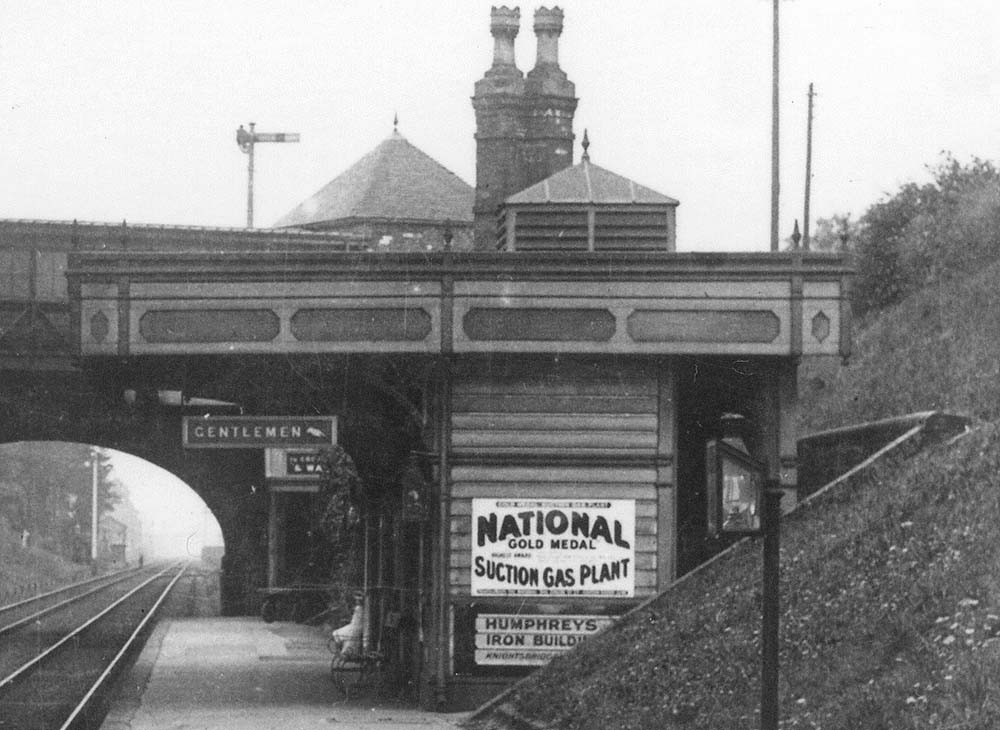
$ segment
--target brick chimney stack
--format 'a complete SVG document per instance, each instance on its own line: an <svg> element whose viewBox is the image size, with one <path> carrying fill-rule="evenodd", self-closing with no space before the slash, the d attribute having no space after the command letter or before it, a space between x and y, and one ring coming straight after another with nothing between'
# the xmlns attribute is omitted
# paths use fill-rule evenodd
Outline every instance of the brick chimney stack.
<svg viewBox="0 0 1000 730"><path fill-rule="evenodd" d="M519 31L520 19L520 10L516 7L512 9L502 6L498 8L494 6L491 10L491 33L494 38L494 48L493 67L502 66L516 66L515 57L515 40Z"/></svg>
<svg viewBox="0 0 1000 730"><path fill-rule="evenodd" d="M573 147L574 137L572 125L577 102L574 85L560 68L558 60L558 41L563 29L563 11L555 6L551 9L543 7L537 9L534 16L534 29L537 39L537 55L535 67L527 74L525 89L527 104L525 159L529 186L573 164Z"/></svg>
<svg viewBox="0 0 1000 730"><path fill-rule="evenodd" d="M538 51L535 68L524 76L515 64L514 43L519 29L520 10L503 6L491 10L491 30L494 40L493 65L476 84L472 101L476 116L477 173L474 212L475 248L492 251L496 245L496 218L499 207L506 198L572 165L573 140L572 123L577 102L574 85L558 66L558 40L563 28L563 11L557 7L537 9L534 16L534 30L537 37Z"/></svg>
<svg viewBox="0 0 1000 730"><path fill-rule="evenodd" d="M536 10L534 18L534 29L537 39L537 52L536 67L547 65L558 67L558 40L563 28L563 12L558 6L550 10L543 7Z"/></svg>
<svg viewBox="0 0 1000 730"><path fill-rule="evenodd" d="M476 191L474 207L475 249L494 250L496 243L496 210L507 196L525 187L521 148L525 132L524 95L524 76L515 64L514 43L520 26L520 9L503 6L492 8L490 29L494 39L493 65L476 84L472 101L476 117Z"/></svg>

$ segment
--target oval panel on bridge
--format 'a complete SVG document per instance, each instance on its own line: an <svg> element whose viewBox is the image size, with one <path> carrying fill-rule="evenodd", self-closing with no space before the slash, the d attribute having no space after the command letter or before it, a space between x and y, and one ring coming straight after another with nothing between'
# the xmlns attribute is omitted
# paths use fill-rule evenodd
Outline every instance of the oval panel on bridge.
<svg viewBox="0 0 1000 730"><path fill-rule="evenodd" d="M266 342L274 340L280 332L279 316L269 309L186 309L182 310L157 310L144 313L139 322L140 333L145 342L156 343Z"/></svg>
<svg viewBox="0 0 1000 730"><path fill-rule="evenodd" d="M605 308L577 308L560 310L544 308L512 308L474 307L468 311L463 320L463 329L471 341L541 341L560 342L573 341L606 342L614 336L616 328L615 316Z"/></svg>
<svg viewBox="0 0 1000 730"><path fill-rule="evenodd" d="M422 308L321 308L300 309L291 318L291 332L298 341L332 342L422 341L432 332L432 317Z"/></svg>
<svg viewBox="0 0 1000 730"><path fill-rule="evenodd" d="M766 343L773 342L780 334L781 319L771 310L752 311L730 310L663 310L637 309L628 318L627 326L630 337L637 342L713 342Z"/></svg>

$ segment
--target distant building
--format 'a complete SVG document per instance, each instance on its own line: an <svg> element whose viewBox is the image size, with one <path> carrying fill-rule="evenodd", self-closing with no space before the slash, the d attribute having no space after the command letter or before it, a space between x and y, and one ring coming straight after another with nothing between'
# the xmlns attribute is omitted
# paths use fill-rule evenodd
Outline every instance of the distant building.
<svg viewBox="0 0 1000 730"><path fill-rule="evenodd" d="M353 165L275 223L274 228L289 228L363 235L369 241L368 248L373 251L434 250L444 248L446 239L451 238L451 247L460 250L471 248L473 188L404 138L395 129L391 135Z"/></svg>
<svg viewBox="0 0 1000 730"><path fill-rule="evenodd" d="M98 561L101 565L118 567L126 565L126 548L128 537L128 527L122 522L109 515L104 515L99 519L98 530Z"/></svg>
<svg viewBox="0 0 1000 730"><path fill-rule="evenodd" d="M113 518L120 522L126 527L125 554L125 561L129 564L137 564L143 549L143 534L141 517L138 511L129 498L127 490L118 490L119 501L115 506L111 514Z"/></svg>
<svg viewBox="0 0 1000 730"><path fill-rule="evenodd" d="M222 559L225 552L224 546L220 545L207 545L202 547L201 554L201 559L205 566L217 569L221 568Z"/></svg>

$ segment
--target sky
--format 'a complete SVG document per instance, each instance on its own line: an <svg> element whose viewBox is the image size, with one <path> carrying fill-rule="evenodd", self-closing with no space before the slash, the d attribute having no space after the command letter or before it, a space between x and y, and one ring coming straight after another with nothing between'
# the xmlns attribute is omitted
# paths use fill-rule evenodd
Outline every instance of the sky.
<svg viewBox="0 0 1000 730"><path fill-rule="evenodd" d="M160 558L175 557L196 559L200 557L202 546L223 545L224 541L218 523L201 498L185 483L171 473L149 462L124 452L105 449L111 459L113 475L127 492L132 503L140 514L143 532L143 550L146 557Z"/></svg>
<svg viewBox="0 0 1000 730"><path fill-rule="evenodd" d="M256 151L255 223L267 227L390 135L395 113L403 136L473 185L475 174L473 85L491 64L490 5L487 0L439 0L432 2L204 0L134 1L6 0L0 8L0 217L241 227L245 224L247 159L234 142L237 125L256 122L258 132L297 132L299 144L260 144ZM577 142L588 129L593 162L682 201L678 213L678 250L768 250L770 228L772 3L768 0L617 0L564 0L565 22L559 57L580 98L575 120ZM781 235L803 214L808 84L816 86L811 218L849 212L854 216L907 181L922 181L945 149L964 161L974 156L995 160L1000 131L1000 5L986 0L782 0L781 12ZM533 5L523 4L517 63L525 73L534 65Z"/></svg>

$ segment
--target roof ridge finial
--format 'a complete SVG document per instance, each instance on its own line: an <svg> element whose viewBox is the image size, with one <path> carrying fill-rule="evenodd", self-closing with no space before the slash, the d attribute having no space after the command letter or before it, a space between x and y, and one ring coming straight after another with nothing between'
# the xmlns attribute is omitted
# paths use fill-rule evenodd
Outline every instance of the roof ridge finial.
<svg viewBox="0 0 1000 730"><path fill-rule="evenodd" d="M393 135L399 135L398 128L399 121L398 116L398 112L394 112L393 125Z"/></svg>
<svg viewBox="0 0 1000 730"><path fill-rule="evenodd" d="M583 152L581 160L583 162L590 162L589 150L590 142L588 134L588 130L589 129L585 128L583 137L581 145L583 149Z"/></svg>

